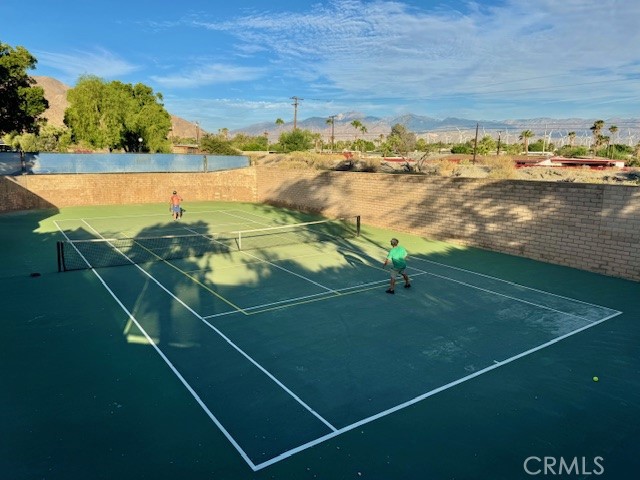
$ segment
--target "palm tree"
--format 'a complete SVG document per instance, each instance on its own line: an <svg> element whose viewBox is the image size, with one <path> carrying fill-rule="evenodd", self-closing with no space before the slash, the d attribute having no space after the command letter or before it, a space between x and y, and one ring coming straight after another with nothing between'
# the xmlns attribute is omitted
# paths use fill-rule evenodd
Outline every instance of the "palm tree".
<svg viewBox="0 0 640 480"><path fill-rule="evenodd" d="M314 150L317 152L322 150L322 144L323 146L322 137L320 133L312 133L311 135L311 139L314 143Z"/></svg>
<svg viewBox="0 0 640 480"><path fill-rule="evenodd" d="M355 140L356 142L358 138L358 132L363 126L363 125L358 119L354 120L349 124L352 126L356 129Z"/></svg>
<svg viewBox="0 0 640 480"><path fill-rule="evenodd" d="M524 144L524 149L525 153L528 153L529 139L535 136L535 134L530 130L525 130L520 133L519 138L521 140L523 140Z"/></svg>
<svg viewBox="0 0 640 480"><path fill-rule="evenodd" d="M605 122L602 120L597 120L597 122L596 120L591 128L590 126L594 140L594 153L598 152L597 151L597 148L601 145L600 140L601 142L601 135L600 133L603 127Z"/></svg>
<svg viewBox="0 0 640 480"><path fill-rule="evenodd" d="M574 131L570 131L572 132L568 132L569 144L570 147L573 147L576 136L576 132Z"/></svg>
<svg viewBox="0 0 640 480"><path fill-rule="evenodd" d="M281 118L277 118L275 122L275 124L279 126L284 124L285 122Z"/></svg>
<svg viewBox="0 0 640 480"><path fill-rule="evenodd" d="M330 116L326 121L326 124L330 124L331 126L331 134L330 138L331 142L331 152L333 152L334 148L334 129L335 119L335 115L332 115L334 116Z"/></svg>
<svg viewBox="0 0 640 480"><path fill-rule="evenodd" d="M367 133L368 130L366 126L365 125L361 125L360 128L361 133L363 134L363 138L364 138L364 134ZM364 139L362 143L362 147L361 151L365 150L364 149Z"/></svg>
<svg viewBox="0 0 640 480"><path fill-rule="evenodd" d="M613 145L611 145L610 156L610 158L613 158L614 150L617 142L615 140L615 135L619 128L615 125L611 125L608 130L610 131L613 142Z"/></svg>

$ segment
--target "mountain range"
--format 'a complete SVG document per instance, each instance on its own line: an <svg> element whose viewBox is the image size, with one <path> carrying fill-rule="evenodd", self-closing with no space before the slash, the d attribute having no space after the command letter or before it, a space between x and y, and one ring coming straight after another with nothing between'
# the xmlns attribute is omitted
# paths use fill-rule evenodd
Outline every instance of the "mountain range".
<svg viewBox="0 0 640 480"><path fill-rule="evenodd" d="M590 142L592 137L591 127L597 119L570 118L560 119L545 118L497 120L480 120L451 117L441 119L411 114L384 118L368 116L358 112L349 112L335 115L333 129L325 117L312 117L297 122L296 126L321 135L328 142L333 134L335 141L359 138L375 140L388 135L393 125L400 124L430 142L441 141L459 143L475 138L477 128L478 139L488 135L501 138L505 143L515 143L522 131L531 130L534 134L534 138L546 138L552 142L565 141L569 132L576 132L575 145ZM43 114L53 126L63 126L64 111L68 105L66 94L70 87L51 77L34 76L36 83L44 89L45 96L49 103L49 109ZM601 134L611 136L613 142L634 145L640 140L640 119L620 118L603 119L605 124ZM253 136L268 135L270 142L275 142L282 132L291 131L294 123L288 122L278 125L274 122L264 122L229 131L231 135L242 133ZM172 126L171 136L183 138L195 138L208 132L198 125L171 114ZM352 126L353 120L357 120L366 128L365 132ZM618 129L613 132L608 131L613 125Z"/></svg>

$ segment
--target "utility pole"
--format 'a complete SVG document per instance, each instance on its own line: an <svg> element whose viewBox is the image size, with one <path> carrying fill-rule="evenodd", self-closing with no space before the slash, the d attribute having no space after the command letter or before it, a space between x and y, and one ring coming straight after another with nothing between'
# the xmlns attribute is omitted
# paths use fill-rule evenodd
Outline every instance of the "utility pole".
<svg viewBox="0 0 640 480"><path fill-rule="evenodd" d="M294 100L293 107L294 105L294 115L293 130L295 131L297 128L297 109L300 101L305 100L296 96L294 96L290 98Z"/></svg>
<svg viewBox="0 0 640 480"><path fill-rule="evenodd" d="M473 158L472 163L475 164L476 162L477 145L478 141L478 133L479 125L477 122L476 128L474 145Z"/></svg>
<svg viewBox="0 0 640 480"><path fill-rule="evenodd" d="M333 154L334 148L334 129L335 117L338 115L333 115L328 118L330 118L331 128L331 151Z"/></svg>
<svg viewBox="0 0 640 480"><path fill-rule="evenodd" d="M501 135L502 131L498 131L498 135L497 152L497 156L501 155L500 154L501 139Z"/></svg>

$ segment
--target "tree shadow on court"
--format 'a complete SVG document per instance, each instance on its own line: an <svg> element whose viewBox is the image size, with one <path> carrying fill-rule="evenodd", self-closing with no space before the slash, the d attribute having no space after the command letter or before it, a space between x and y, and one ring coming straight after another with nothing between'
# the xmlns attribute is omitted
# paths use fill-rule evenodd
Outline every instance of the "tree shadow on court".
<svg viewBox="0 0 640 480"><path fill-rule="evenodd" d="M514 180L428 177L408 174L384 175L350 172L314 172L284 181L262 193L266 203L334 217L346 214L361 214L364 225L386 229L401 237L403 233L453 243L446 253L452 260L492 271L490 260L483 260L480 252L487 252L487 259L496 259L494 252L613 275L613 266L617 265L613 254L619 242L625 244L637 242L638 236L621 227L627 217L634 222L635 198L629 189L622 190L616 195L625 197L623 207L614 209L604 203L601 215L592 214L593 202L584 202L584 190L595 201L605 197L612 186L565 183L533 182ZM580 245L597 245L612 260L593 261L580 252ZM634 256L627 259L629 269L640 265ZM439 250L438 259L445 260L445 253Z"/></svg>
<svg viewBox="0 0 640 480"><path fill-rule="evenodd" d="M130 319L123 333L130 343L148 343L149 339L163 348L178 349L191 349L200 347L201 323L198 313L211 295L214 287L206 284L206 274L213 268L209 258L214 255L226 255L227 248L213 242L207 232L210 225L200 221L179 221L184 234L158 235L164 229L175 229L175 223L160 223L149 226L139 231L136 236L119 245L116 254L119 258L106 258L104 262L111 261L117 266L101 268L97 271L136 320ZM110 245L102 245L104 249L114 250ZM95 263L102 264L102 258L96 258ZM215 301L211 308L216 309Z"/></svg>
<svg viewBox="0 0 640 480"><path fill-rule="evenodd" d="M439 333L436 322L426 325L419 323L432 308L451 309L467 306L472 311L472 301L453 291L431 296L417 280L410 294L423 297L424 303L418 304L408 301L401 292L393 298L384 294L384 287L373 295L352 295L310 308L291 309L259 316L223 315L233 309L215 294L233 299L242 291L249 292L253 289L271 289L283 298L292 295L289 287L301 284L300 278L290 283L273 283L278 268L273 264L242 255L240 261L233 250L203 253L190 243L182 243L169 261L147 261L140 264L144 272L134 265L98 268L97 273L187 382L196 386L201 399L208 405L219 405L224 426L233 425L241 432L256 427L243 422L242 411L229 401L240 403L252 395L250 405L262 417L265 397L249 390L260 392L259 383L244 370L238 370L238 355L203 321L202 316L219 314L225 328L237 326L236 337L263 355L265 366L287 385L295 385L295 393L341 419L366 415L383 409L373 407L369 389L384 388L374 401L383 401L386 394L392 406L399 402L390 383L415 371L416 364L402 363L405 345L394 345L396 330L405 330L405 338L418 353L424 355L424 346L434 338L442 338L443 347L429 352L444 361L450 357L447 348L455 342L445 338L450 332L447 318L442 318ZM557 278L555 267L477 249L451 247L418 254L422 258L489 273L503 271L505 278L541 277L533 282ZM526 375L512 374L508 382L500 382L501 375L484 389L475 384L466 391L471 399L477 398L479 389L486 398L481 410L487 417L513 411L507 401L495 400L496 391L521 399L536 419L550 420L529 394L540 374L535 364ZM383 258L374 258L370 250L354 242L342 249L344 264L321 259L313 266L300 262L295 265L308 278L348 278L350 268L358 268L365 263L382 262ZM433 421L431 402L428 409L417 406L400 416L417 425L415 431L422 430L425 423L434 424L440 444L451 426L444 422ZM149 349L148 340L132 319L121 314L116 320L130 350ZM219 274L219 265L234 260L252 274L248 279L216 284L208 275ZM473 411L456 390L453 397L445 394L438 417L444 419L459 407L463 413ZM367 228L363 235L364 243L374 246L382 254L388 247L387 233ZM288 210L277 213L276 223L304 222L318 218L316 213L304 213ZM156 236L170 222L160 222L139 232L135 239L138 244L152 247L143 239ZM509 418L518 428L518 435L536 434L528 419L513 414ZM461 421L482 438L484 424L471 413ZM185 218L179 225L203 233L210 226L204 222L192 222ZM357 204L342 206L343 210L318 210L331 217L357 209ZM365 370L378 362L380 372L389 367L392 374L375 384L377 369ZM363 446L346 436L339 439L350 453ZM413 384L403 385L416 390L409 397L427 390L419 382L430 375L421 375ZM491 445L503 448L515 441L507 433ZM75 282L87 282L89 272L69 272L61 275L75 276ZM621 282L598 279L592 286L613 288ZM365 432L388 427L389 421L361 426ZM71 292L65 309L70 310L78 302L92 300L74 297ZM543 375L550 385L557 383L557 368ZM379 438L393 437L397 444L405 446L400 436L384 431ZM406 201L390 213L397 215L414 204ZM326 195L320 190L312 192L314 201L321 204ZM467 458L474 459L477 443L465 449ZM393 447L372 442L371 446L384 456L383 450ZM439 199L425 195L420 210ZM269 260L269 248L255 251L256 256ZM313 455L302 453L300 462L315 461ZM270 425L268 431L280 434L287 429ZM373 198L383 201L389 192L377 192ZM271 216L273 208L266 206L255 208ZM560 408L551 400L544 405L555 412ZM556 364L566 361L555 348ZM567 403L582 401L567 393ZM615 347L629 347L621 337ZM338 464L344 459L331 456L331 463ZM422 451L407 460L417 462ZM76 235L87 235L87 230L77 229ZM259 301L263 292L256 291L253 296ZM565 372L565 380L572 381L573 375ZM508 211L496 210L496 214L509 215ZM330 388L335 381L342 390ZM425 440L437 443L424 432ZM292 266L296 259L291 259L284 266ZM242 437L242 446L252 441ZM488 446L484 455L490 458L491 452ZM579 283L586 275L575 275ZM603 288L593 290L603 296ZM575 370L585 366L575 362ZM579 394L590 395L582 387ZM415 412L422 415L416 422ZM419 228L418 219L412 227ZM127 369L141 368L135 364ZM620 355L617 348L611 354ZM381 326L386 321L391 327ZM380 278L386 283L386 274ZM305 187L304 182L295 187Z"/></svg>

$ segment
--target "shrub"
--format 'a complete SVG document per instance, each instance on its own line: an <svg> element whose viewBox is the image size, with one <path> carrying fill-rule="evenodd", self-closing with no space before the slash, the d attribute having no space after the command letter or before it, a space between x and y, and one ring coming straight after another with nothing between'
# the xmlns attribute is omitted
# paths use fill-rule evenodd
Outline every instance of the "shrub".
<svg viewBox="0 0 640 480"><path fill-rule="evenodd" d="M490 170L488 177L496 179L511 179L517 177L517 171L515 163L511 156L492 156L484 158L483 163L488 166Z"/></svg>

